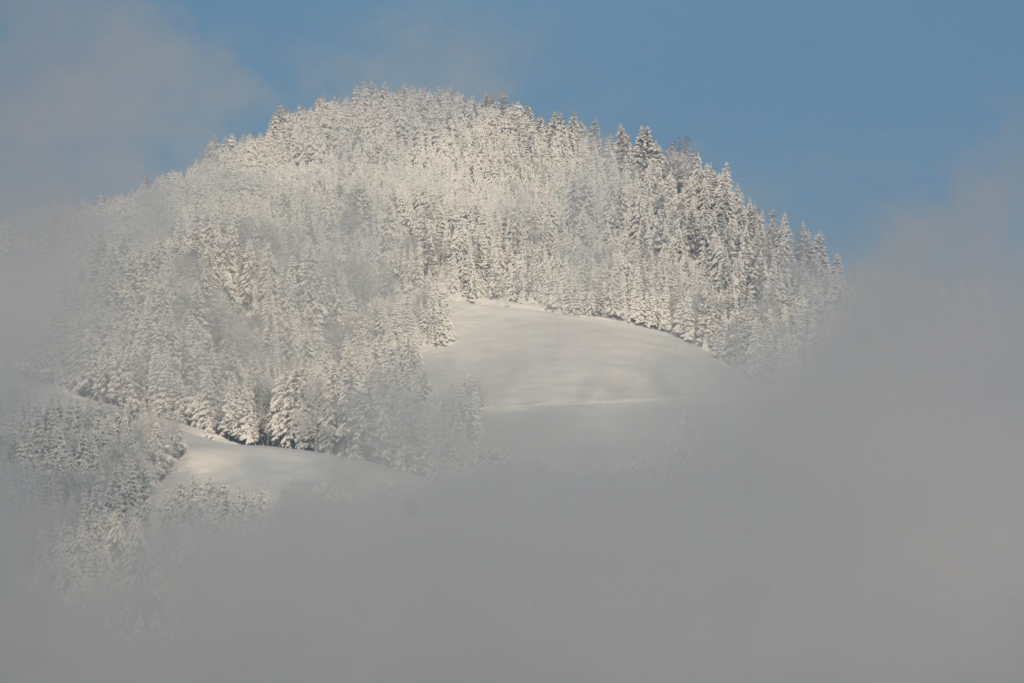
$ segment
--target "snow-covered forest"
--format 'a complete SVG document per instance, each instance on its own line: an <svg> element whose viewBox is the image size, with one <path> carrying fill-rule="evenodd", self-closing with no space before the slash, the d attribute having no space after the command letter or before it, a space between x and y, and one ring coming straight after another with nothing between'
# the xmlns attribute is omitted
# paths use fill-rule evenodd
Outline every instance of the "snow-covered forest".
<svg viewBox="0 0 1024 683"><path fill-rule="evenodd" d="M572 117L537 118L529 107L488 98L478 102L454 92L364 87L344 101L318 101L312 109L278 110L264 135L211 142L203 158L184 173L169 173L125 196L108 198L75 214L75 241L88 265L66 288L63 307L33 358L37 373L78 395L180 421L245 444L266 444L346 454L422 473L477 461L485 450L480 424L480 392L471 379L443 397L432 392L421 368L420 345L444 345L455 339L447 300L488 298L534 304L573 315L605 316L672 333L754 376L769 377L821 334L827 316L843 295L840 257L830 258L824 239L801 226L795 239L786 216L764 215L734 184L728 166L717 172L685 143L662 148L646 127L633 140L621 127L610 137Z"/></svg>
<svg viewBox="0 0 1024 683"><path fill-rule="evenodd" d="M16 507L46 521L33 551L58 594L77 599L126 589L142 575L151 585L183 548L165 540L166 528L178 519L213 527L225 519L252 519L268 507L267 491L234 491L216 481L184 482L158 501L155 492L186 450L177 424L236 442L339 454L419 474L450 472L503 459L484 432L484 391L471 376L433 388L424 369L422 350L456 341L450 301L492 299L578 316L602 316L670 333L755 377L769 378L819 337L843 295L842 265L803 226L795 239L786 217L766 216L741 194L726 167L717 173L684 143L663 149L646 127L633 139L621 128L611 137L573 117L538 119L528 107L498 99L473 100L455 92L361 87L348 99L275 114L265 135L211 142L202 158L184 173L171 172L122 195L73 210L47 210L0 236L0 249L58 246L77 255L82 267L65 282L53 317L24 363L30 374L69 394L38 405L11 405L0 441L4 488ZM163 604L140 609L143 600L115 620L151 624Z"/></svg>
<svg viewBox="0 0 1024 683"><path fill-rule="evenodd" d="M685 143L662 148L646 127L633 139L621 128L607 139L597 126L555 114L546 121L504 98L475 101L455 92L365 87L344 101L319 101L312 109L276 112L265 135L211 142L202 158L184 173L170 172L128 193L73 210L47 210L0 236L0 249L58 245L77 254L83 267L65 282L53 318L24 362L29 373L74 396L9 408L0 444L6 487L21 506L50 521L41 532L41 562L63 595L95 594L95 586L155 570L156 537L171 519L210 521L257 516L269 504L265 491L235 492L215 482L186 482L158 505L153 493L186 450L176 424L246 445L266 445L338 454L420 474L450 472L502 458L484 432L484 391L470 375L443 388L430 386L421 350L456 341L450 301L492 299L578 316L602 316L670 333L755 377L770 378L823 334L830 313L844 297L841 261L828 255L823 236L801 227L795 238L786 216L765 215L740 193L727 167L717 172Z"/></svg>

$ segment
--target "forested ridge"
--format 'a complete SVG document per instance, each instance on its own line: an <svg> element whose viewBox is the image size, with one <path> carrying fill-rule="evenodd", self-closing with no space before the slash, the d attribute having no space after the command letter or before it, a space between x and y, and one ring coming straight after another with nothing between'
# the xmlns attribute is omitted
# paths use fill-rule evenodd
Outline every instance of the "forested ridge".
<svg viewBox="0 0 1024 683"><path fill-rule="evenodd" d="M65 303L33 361L38 372L76 394L178 420L237 441L343 453L422 473L481 458L480 393L472 379L441 397L430 389L418 358L421 344L448 344L455 337L448 307L449 296L533 303L567 314L605 316L669 332L756 376L770 376L822 333L824 321L843 294L842 262L830 258L823 237L802 227L795 239L786 216L767 216L740 193L727 166L717 172L685 144L662 149L646 127L633 140L622 128L606 139L598 127L555 114L546 121L504 98L477 101L454 92L364 87L343 101L319 101L311 108L276 112L265 135L211 142L202 158L184 173L171 172L127 195L105 199L80 211L78 238L89 265L66 289Z"/></svg>

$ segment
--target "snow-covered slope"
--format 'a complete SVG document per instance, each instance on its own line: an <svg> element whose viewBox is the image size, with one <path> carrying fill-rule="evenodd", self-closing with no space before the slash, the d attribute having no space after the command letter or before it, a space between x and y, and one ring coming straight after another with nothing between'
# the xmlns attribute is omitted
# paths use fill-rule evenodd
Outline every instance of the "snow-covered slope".
<svg viewBox="0 0 1024 683"><path fill-rule="evenodd" d="M684 415L694 415L725 400L755 391L755 385L711 355L668 334L602 318L569 316L518 307L461 302L452 304L457 341L449 346L428 348L423 351L425 367L432 384L439 390L471 374L484 391L486 428L493 443L515 459L534 458L575 467L585 464L623 464L633 455L662 447L672 437Z"/></svg>
<svg viewBox="0 0 1024 683"><path fill-rule="evenodd" d="M623 465L635 454L662 447L673 435L683 416L755 389L752 383L711 355L668 334L602 318L572 316L484 301L478 303L452 302L457 341L446 347L424 347L422 354L430 382L438 392L471 374L484 391L486 430L493 445L516 460L531 459L562 466ZM266 447L245 447L220 439L206 439L198 429L183 428L188 451L161 487L164 496L179 483L211 481L253 491L265 485L273 501L288 486L325 485L340 493L351 495L413 485L418 478L377 464L306 451ZM10 349L41 329L48 306L61 279L77 270L77 262L68 255L43 250L0 254L0 311L3 315L3 347Z"/></svg>
<svg viewBox="0 0 1024 683"><path fill-rule="evenodd" d="M486 428L493 444L516 460L533 459L557 466L622 466L635 454L665 446L684 417L756 389L742 375L700 349L664 333L606 319L568 316L523 308L453 302L454 322L459 339L449 346L423 349L425 366L434 388L439 391L471 374L484 391ZM179 483L211 481L251 490L266 486L273 500L289 485L310 486L322 483L350 496L414 485L419 478L378 465L320 453L268 447L244 447L219 438L206 439L198 429L183 428L188 450L162 488L167 492Z"/></svg>

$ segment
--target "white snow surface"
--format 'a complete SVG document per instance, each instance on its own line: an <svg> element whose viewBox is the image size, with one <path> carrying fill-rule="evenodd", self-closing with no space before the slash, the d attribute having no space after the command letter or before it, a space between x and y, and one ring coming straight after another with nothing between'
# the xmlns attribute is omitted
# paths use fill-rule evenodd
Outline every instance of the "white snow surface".
<svg viewBox="0 0 1024 683"><path fill-rule="evenodd" d="M161 484L156 497L158 503L173 492L179 483L211 481L215 484L226 484L233 489L241 488L250 494L265 486L272 502L278 500L283 492L290 488L304 489L321 486L333 495L352 499L417 486L423 478L377 464L324 453L264 446L245 446L231 442L221 437L206 435L202 430L182 426L182 435L188 450Z"/></svg>
<svg viewBox="0 0 1024 683"><path fill-rule="evenodd" d="M571 316L485 301L477 303L455 302L451 304L457 340L449 346L425 348L422 354L431 385L440 390L471 375L483 389L487 432L493 444L515 459L536 458L549 464L619 466L640 452L665 446L684 417L691 418L709 408L758 390L752 382L705 351L668 334L605 318Z"/></svg>

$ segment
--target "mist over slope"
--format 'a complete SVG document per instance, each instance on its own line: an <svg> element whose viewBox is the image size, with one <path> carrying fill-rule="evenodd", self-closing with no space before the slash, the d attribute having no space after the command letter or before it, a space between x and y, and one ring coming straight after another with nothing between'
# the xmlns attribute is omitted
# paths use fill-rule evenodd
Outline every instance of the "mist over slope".
<svg viewBox="0 0 1024 683"><path fill-rule="evenodd" d="M70 217L52 241L74 243L87 262L36 360L41 375L79 395L156 413L238 441L345 453L423 472L452 448L438 435L419 438L388 417L401 412L423 435L437 419L420 366L418 347L452 340L448 294L530 303L571 314L609 317L671 333L754 375L771 375L820 335L843 290L841 261L830 259L823 238L802 230L795 240L785 217L765 217L734 185L728 167L717 174L684 144L663 151L646 128L633 140L621 129L607 141L596 126L587 129L575 118L536 119L528 107L487 99L479 103L455 93L361 88L349 99L275 115L265 136L218 142L187 173L166 175L126 196L111 198ZM401 445L414 439L421 458ZM458 459L473 459L463 443Z"/></svg>
<svg viewBox="0 0 1024 683"><path fill-rule="evenodd" d="M1019 228L1020 152L995 180L984 175L953 203L900 220L882 254L856 277L855 296L811 234L796 239L736 198L739 192L682 146L649 156L651 138L601 140L573 122L539 123L525 107L440 93L363 89L348 100L277 115L265 137L219 143L193 169L82 211L86 267L35 366L84 399L14 414L26 438L5 439L4 483L37 472L58 505L0 500L0 567L0 663L15 680L671 681L1019 681L1024 671L1024 552L1021 545L1024 422L1024 284L1020 245L1003 234ZM262 491L194 482L176 444L205 442L220 453L253 454L252 470L272 477L271 507ZM40 599L53 575L78 579L61 600ZM746 376L759 371L787 373L775 387L753 391ZM275 489L287 462L301 467L302 490ZM207 430L259 448L200 439ZM491 458L496 444L521 457ZM164 449L163 461L132 459ZM46 532L63 544L38 546ZM841 317L825 314L845 298Z"/></svg>
<svg viewBox="0 0 1024 683"><path fill-rule="evenodd" d="M99 609L80 616L26 602L18 591L0 590L1 624L0 659L18 680L141 678L160 680L463 681L565 680L569 681L680 680L892 682L1017 681L1024 667L1019 644L1024 634L1024 554L1016 541L1024 511L1019 493L1022 392L1022 288L990 286L989 302L924 268L877 271L873 286L863 289L834 340L801 376L758 399L727 401L703 416L701 452L665 453L656 468L481 468L455 477L425 479L422 487L333 507L286 500L253 535L190 536L194 554L180 583L160 583L187 628L156 641L99 637L89 621ZM960 280L1019 285L1019 274L961 272ZM18 574L4 571L5 586Z"/></svg>

